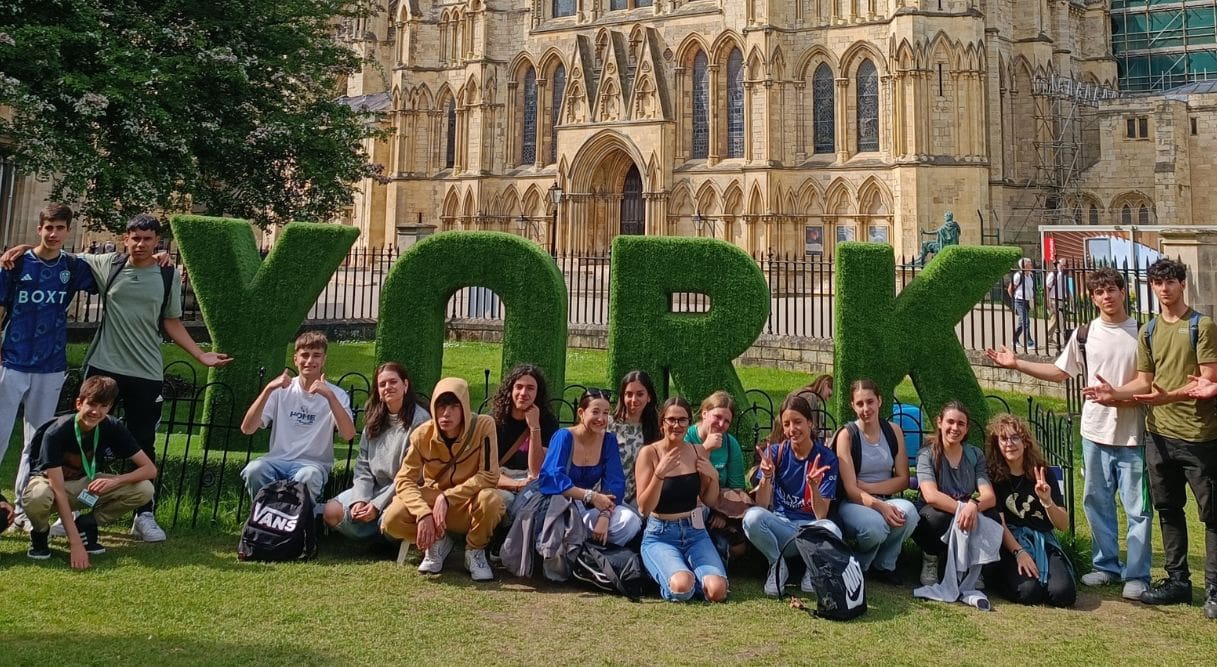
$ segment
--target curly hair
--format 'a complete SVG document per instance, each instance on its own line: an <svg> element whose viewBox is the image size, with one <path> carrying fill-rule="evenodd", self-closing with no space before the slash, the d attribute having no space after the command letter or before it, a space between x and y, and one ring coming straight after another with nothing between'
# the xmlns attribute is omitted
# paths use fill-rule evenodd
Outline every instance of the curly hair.
<svg viewBox="0 0 1217 667"><path fill-rule="evenodd" d="M513 368L498 386L492 401L492 416L496 423L501 424L510 419L513 407L512 392L515 383L524 376L530 376L537 382L537 391L534 403L538 408L542 416L552 416L546 381L540 368L530 364L520 364Z"/></svg>
<svg viewBox="0 0 1217 667"><path fill-rule="evenodd" d="M1013 477L1006 459L1000 449L999 436L1007 431L1020 436L1024 444L1022 477L1033 479L1037 468L1046 468L1047 464L1026 422L1011 414L999 414L990 420L986 428L986 444L985 449L987 469L993 483L1003 482Z"/></svg>

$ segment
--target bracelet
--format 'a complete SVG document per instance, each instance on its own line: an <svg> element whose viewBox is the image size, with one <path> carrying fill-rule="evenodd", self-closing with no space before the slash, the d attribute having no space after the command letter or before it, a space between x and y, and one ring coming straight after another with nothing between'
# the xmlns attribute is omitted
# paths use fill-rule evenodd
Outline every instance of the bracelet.
<svg viewBox="0 0 1217 667"><path fill-rule="evenodd" d="M1024 549L1020 547L1013 552L1013 555L1016 559L1020 554L1025 553L1025 549Z"/></svg>
<svg viewBox="0 0 1217 667"><path fill-rule="evenodd" d="M591 505L595 494L594 490L590 489L587 489L584 494L583 498L583 502L587 505Z"/></svg>

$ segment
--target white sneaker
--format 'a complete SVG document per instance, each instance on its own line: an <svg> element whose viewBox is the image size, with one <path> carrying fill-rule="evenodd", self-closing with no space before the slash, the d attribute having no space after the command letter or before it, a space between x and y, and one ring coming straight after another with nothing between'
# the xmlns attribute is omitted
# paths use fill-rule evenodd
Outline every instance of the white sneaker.
<svg viewBox="0 0 1217 667"><path fill-rule="evenodd" d="M1122 596L1124 599L1140 601L1141 595L1148 590L1148 586L1145 581L1137 580L1128 580L1123 587Z"/></svg>
<svg viewBox="0 0 1217 667"><path fill-rule="evenodd" d="M154 514L150 512L140 512L135 515L131 531L132 536L145 542L153 543L165 541L167 536L163 530L157 523Z"/></svg>
<svg viewBox="0 0 1217 667"><path fill-rule="evenodd" d="M66 537L66 531L62 519L58 519L50 526L48 535L52 538ZM79 515L77 512L73 512L73 520Z"/></svg>
<svg viewBox="0 0 1217 667"><path fill-rule="evenodd" d="M811 594L816 592L814 585L810 568L808 568L805 573L800 583L800 588L802 592Z"/></svg>
<svg viewBox="0 0 1217 667"><path fill-rule="evenodd" d="M922 567L920 575L920 583L925 586L933 585L938 583L938 557L924 553Z"/></svg>
<svg viewBox="0 0 1217 667"><path fill-rule="evenodd" d="M28 533L32 532L32 526L25 514L18 512L13 521L12 527L14 531L20 530L28 534Z"/></svg>
<svg viewBox="0 0 1217 667"><path fill-rule="evenodd" d="M782 593L787 581L789 569L786 563L779 561L776 561L770 565L769 572L764 587L764 593L770 597L781 597ZM781 562L781 573L780 582L778 579L778 563Z"/></svg>
<svg viewBox="0 0 1217 667"><path fill-rule="evenodd" d="M1120 580L1118 576L1108 572L1099 570L1094 570L1081 577L1081 582L1087 586L1100 586L1117 583Z"/></svg>
<svg viewBox="0 0 1217 667"><path fill-rule="evenodd" d="M447 557L453 549L453 543L446 534L444 537L438 540L425 550L424 556L418 568L419 573L432 574L437 574L442 571L444 563Z"/></svg>
<svg viewBox="0 0 1217 667"><path fill-rule="evenodd" d="M471 576L474 581L490 581L494 579L493 572L488 562L485 549L466 549L465 554L465 565Z"/></svg>

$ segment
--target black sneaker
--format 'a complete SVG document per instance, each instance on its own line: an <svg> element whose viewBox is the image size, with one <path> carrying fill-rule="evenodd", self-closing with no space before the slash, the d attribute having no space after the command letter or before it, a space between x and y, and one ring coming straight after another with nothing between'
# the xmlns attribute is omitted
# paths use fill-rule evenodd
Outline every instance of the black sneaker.
<svg viewBox="0 0 1217 667"><path fill-rule="evenodd" d="M30 534L31 545L27 551L27 556L32 559L39 560L45 560L50 558L51 552L49 549L49 531L32 531Z"/></svg>
<svg viewBox="0 0 1217 667"><path fill-rule="evenodd" d="M874 581L896 587L902 586L902 580L898 572L894 570L886 570L876 567L871 567L866 574L867 579Z"/></svg>
<svg viewBox="0 0 1217 667"><path fill-rule="evenodd" d="M1167 578L1156 582L1139 598L1142 603L1153 605L1178 604L1191 604L1193 597L1190 581Z"/></svg>
<svg viewBox="0 0 1217 667"><path fill-rule="evenodd" d="M103 554L107 551L100 543L98 537L98 526L95 519L91 513L82 514L76 518L75 523L83 541L85 550L88 554L95 555Z"/></svg>
<svg viewBox="0 0 1217 667"><path fill-rule="evenodd" d="M1212 620L1217 620L1217 585L1211 584L1206 587L1206 600L1204 606L1204 610L1206 618Z"/></svg>

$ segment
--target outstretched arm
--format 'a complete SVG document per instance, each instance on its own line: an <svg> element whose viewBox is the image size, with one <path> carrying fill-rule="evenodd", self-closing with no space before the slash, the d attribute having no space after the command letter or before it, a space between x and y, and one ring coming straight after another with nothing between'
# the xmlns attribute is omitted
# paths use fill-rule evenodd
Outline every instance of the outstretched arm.
<svg viewBox="0 0 1217 667"><path fill-rule="evenodd" d="M162 321L165 331L173 342L191 355L196 360L208 367L222 366L231 362L232 358L226 354L215 352L205 352L199 348L179 318L166 318Z"/></svg>

